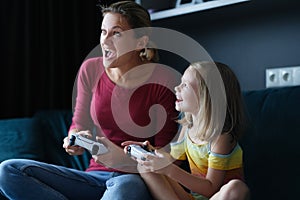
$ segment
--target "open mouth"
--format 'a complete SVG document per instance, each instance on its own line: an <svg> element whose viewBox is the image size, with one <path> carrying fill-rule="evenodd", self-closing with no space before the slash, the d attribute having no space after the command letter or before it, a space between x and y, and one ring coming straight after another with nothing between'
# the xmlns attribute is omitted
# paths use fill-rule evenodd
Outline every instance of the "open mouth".
<svg viewBox="0 0 300 200"><path fill-rule="evenodd" d="M104 49L103 51L104 53L104 57L107 59L113 58L115 56L115 52L112 51L108 49Z"/></svg>

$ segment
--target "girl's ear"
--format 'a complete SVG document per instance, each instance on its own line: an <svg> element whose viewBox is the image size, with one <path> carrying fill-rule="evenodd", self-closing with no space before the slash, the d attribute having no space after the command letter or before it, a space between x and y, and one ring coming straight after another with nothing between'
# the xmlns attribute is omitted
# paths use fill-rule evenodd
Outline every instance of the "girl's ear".
<svg viewBox="0 0 300 200"><path fill-rule="evenodd" d="M147 45L149 41L149 37L147 36L143 36L138 39L138 40L136 49L139 50L146 48Z"/></svg>

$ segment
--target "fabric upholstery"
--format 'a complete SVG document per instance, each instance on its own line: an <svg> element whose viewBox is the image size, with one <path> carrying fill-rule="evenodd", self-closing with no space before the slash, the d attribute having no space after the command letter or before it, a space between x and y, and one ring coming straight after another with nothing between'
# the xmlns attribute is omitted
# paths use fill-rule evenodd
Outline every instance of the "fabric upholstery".
<svg viewBox="0 0 300 200"><path fill-rule="evenodd" d="M295 199L299 183L300 172L297 165L300 155L299 140L300 142L300 86L294 87L272 88L261 90L244 92L244 96L249 119L247 131L242 139L242 145L244 149L244 159L246 180L252 192L252 199Z"/></svg>
<svg viewBox="0 0 300 200"><path fill-rule="evenodd" d="M45 155L44 148L42 144L43 142L43 138L41 134L43 132L43 128L40 123L39 119L25 118L18 119L14 119L0 120L0 162L7 159L12 158L26 158L40 160L45 160Z"/></svg>
<svg viewBox="0 0 300 200"><path fill-rule="evenodd" d="M252 198L256 200L263 199L297 199L300 173L298 162L300 155L300 85L295 87L273 88L254 91L244 91L243 93L248 120L247 130L240 143L244 152L244 165L246 182L250 187ZM62 147L63 139L67 134L71 122L72 116L71 110L43 110L36 113L33 118L6 119L0 120L0 162L6 159L13 158L28 158L65 166L83 170L88 166L90 156L88 152L82 156L69 156ZM0 194L0 199L4 198Z"/></svg>

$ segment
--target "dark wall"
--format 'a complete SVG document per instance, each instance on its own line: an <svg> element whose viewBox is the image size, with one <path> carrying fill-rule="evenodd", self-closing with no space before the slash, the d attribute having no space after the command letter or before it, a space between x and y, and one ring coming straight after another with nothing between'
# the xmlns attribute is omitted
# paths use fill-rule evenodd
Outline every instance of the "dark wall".
<svg viewBox="0 0 300 200"><path fill-rule="evenodd" d="M83 60L88 54L99 42L99 23L100 19L98 13L97 0L41 0L27 0L23 1L15 0L2 0L0 8L0 25L1 29L0 46L1 73L0 86L1 97L0 100L0 118L25 117L33 115L37 110L44 109L71 109L73 84L78 70Z"/></svg>
<svg viewBox="0 0 300 200"><path fill-rule="evenodd" d="M14 0L2 0L0 8L0 52L1 67L0 90L1 94L0 103L0 118L23 117L30 116L39 109L71 109L73 84L78 70L83 60L99 42L99 30L101 18L97 5L99 0L88 1L84 0L28 0L24 1ZM231 66L236 73L244 90L264 88L264 78L265 68L281 66L300 65L300 12L298 0L251 0L251 1L235 5L154 21L153 25L177 30L188 35L196 40L206 49L213 59L226 63ZM188 63L179 58L171 59L163 54L162 61L176 68L181 72L187 67Z"/></svg>
<svg viewBox="0 0 300 200"><path fill-rule="evenodd" d="M300 65L300 8L297 0L251 0L251 1L209 10L154 21L153 25L177 30L191 37L204 47L214 60L226 63L235 71L240 81L243 90L261 89L265 87L265 68ZM186 63L176 62L170 62L169 64L181 70L186 67Z"/></svg>

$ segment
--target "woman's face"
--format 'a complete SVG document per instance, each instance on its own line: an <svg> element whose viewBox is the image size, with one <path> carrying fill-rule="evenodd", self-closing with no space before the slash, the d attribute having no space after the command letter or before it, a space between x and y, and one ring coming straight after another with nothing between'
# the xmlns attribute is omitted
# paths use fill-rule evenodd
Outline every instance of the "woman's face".
<svg viewBox="0 0 300 200"><path fill-rule="evenodd" d="M117 67L122 64L130 64L133 60L135 55L135 58L138 53L136 50L138 40L135 38L134 33L131 28L126 19L121 14L115 13L106 13L103 19L101 29L101 33L100 42L102 50L103 56L103 63L105 67Z"/></svg>
<svg viewBox="0 0 300 200"><path fill-rule="evenodd" d="M176 99L175 106L176 110L182 112L188 112L193 114L197 113L199 108L198 105L198 100L196 92L195 92L197 88L197 84L195 75L192 70L189 67L184 73L181 80L181 84L175 87L176 95L177 101Z"/></svg>

